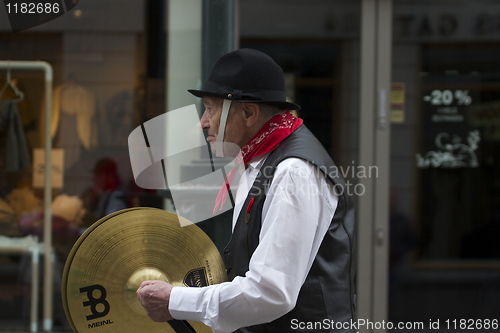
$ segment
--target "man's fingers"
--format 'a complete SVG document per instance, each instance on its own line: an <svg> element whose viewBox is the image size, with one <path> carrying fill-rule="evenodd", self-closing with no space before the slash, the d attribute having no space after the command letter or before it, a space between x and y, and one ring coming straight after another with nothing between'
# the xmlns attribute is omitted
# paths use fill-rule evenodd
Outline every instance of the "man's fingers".
<svg viewBox="0 0 500 333"><path fill-rule="evenodd" d="M148 285L150 285L154 283L154 281L148 280L147 281L143 281L140 285L136 292L139 292L139 290Z"/></svg>
<svg viewBox="0 0 500 333"><path fill-rule="evenodd" d="M141 304L150 318L155 321L160 322L171 320L172 318L168 310L170 292L173 286L164 281L153 280L151 281L146 281L142 282L137 291L137 296Z"/></svg>

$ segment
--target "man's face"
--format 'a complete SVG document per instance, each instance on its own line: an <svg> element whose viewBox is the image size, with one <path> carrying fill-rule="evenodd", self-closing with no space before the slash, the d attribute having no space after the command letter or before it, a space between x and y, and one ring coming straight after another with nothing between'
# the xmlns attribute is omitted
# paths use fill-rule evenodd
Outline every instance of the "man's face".
<svg viewBox="0 0 500 333"><path fill-rule="evenodd" d="M243 112L241 108L241 104L237 102L232 102L227 121L224 136L224 143L229 143L236 144L238 147L228 144L224 144L224 156L236 156L240 149L246 142L245 138L246 128L243 118ZM216 147L216 143L218 138L219 126L221 119L223 100L224 99L211 97L204 97L203 102L205 110L201 118L201 125L202 129L207 131L207 137L206 139L210 144L212 152L215 153Z"/></svg>

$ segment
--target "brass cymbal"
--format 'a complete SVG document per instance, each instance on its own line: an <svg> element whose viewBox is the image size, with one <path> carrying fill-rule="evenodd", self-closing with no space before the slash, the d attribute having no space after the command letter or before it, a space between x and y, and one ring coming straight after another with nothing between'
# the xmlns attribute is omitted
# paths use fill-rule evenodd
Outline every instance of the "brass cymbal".
<svg viewBox="0 0 500 333"><path fill-rule="evenodd" d="M63 304L67 319L75 332L155 332L175 332L169 324L153 322L146 313L137 298L136 291L143 280L164 280L176 286L200 287L224 282L227 278L223 262L218 250L210 239L198 226L183 218L160 209L140 207L123 210L106 216L89 227L77 241L70 252L63 271L62 288ZM210 328L201 323L189 321L190 325L198 332L211 332Z"/></svg>

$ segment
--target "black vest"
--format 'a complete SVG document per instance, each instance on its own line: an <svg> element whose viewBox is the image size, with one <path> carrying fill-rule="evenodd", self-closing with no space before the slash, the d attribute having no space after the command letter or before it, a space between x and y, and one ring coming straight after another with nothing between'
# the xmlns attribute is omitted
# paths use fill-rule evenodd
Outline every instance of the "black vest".
<svg viewBox="0 0 500 333"><path fill-rule="evenodd" d="M242 328L237 332L267 332L271 333L288 332L353 332L357 331L346 324L357 321L355 305L355 260L354 256L355 242L354 233L355 229L354 210L345 183L332 160L319 142L303 124L279 145L267 158L251 189L238 218L230 242L224 249L227 273L230 281L236 276L244 276L249 267L249 261L259 242L262 209L266 196L266 191L272 180L276 166L286 158L295 157L311 162L334 184L339 197L338 206L305 282L301 288L295 308L283 316L269 323ZM254 201L248 217L245 209L253 196ZM345 328L337 329L342 322Z"/></svg>

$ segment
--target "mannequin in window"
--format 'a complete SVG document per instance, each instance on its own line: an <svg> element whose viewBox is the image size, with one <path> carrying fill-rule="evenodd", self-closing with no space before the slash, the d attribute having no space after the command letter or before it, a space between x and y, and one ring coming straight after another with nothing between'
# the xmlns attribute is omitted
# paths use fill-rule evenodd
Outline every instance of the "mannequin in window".
<svg viewBox="0 0 500 333"><path fill-rule="evenodd" d="M99 219L114 212L127 208L127 205L124 192L121 188L121 181L116 162L109 158L103 158L96 162L93 172L93 178L94 184L93 188L85 191L82 195L82 199L87 213L82 222L83 227L87 227Z"/></svg>

